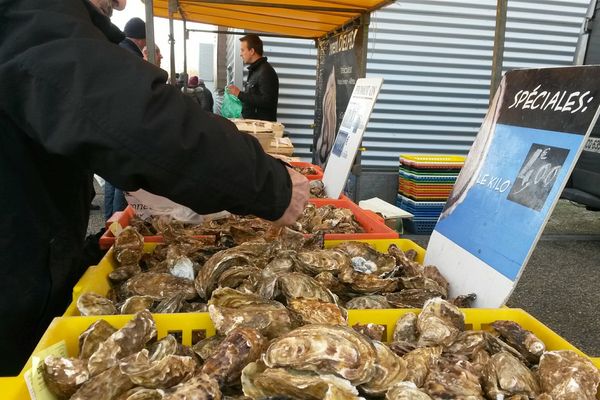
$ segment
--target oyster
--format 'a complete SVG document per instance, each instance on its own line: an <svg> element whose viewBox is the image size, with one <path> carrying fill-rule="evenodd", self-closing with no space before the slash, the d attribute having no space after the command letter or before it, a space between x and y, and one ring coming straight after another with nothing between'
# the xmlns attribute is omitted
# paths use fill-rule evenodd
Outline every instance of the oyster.
<svg viewBox="0 0 600 400"><path fill-rule="evenodd" d="M201 268L194 282L195 287L201 298L209 299L213 291L217 286L220 276L227 270L234 267L254 267L254 263L240 246L221 251L212 256Z"/></svg>
<svg viewBox="0 0 600 400"><path fill-rule="evenodd" d="M427 394L419 390L415 384L407 381L403 381L395 385L388 390L386 394L385 400L433 400Z"/></svg>
<svg viewBox="0 0 600 400"><path fill-rule="evenodd" d="M398 288L398 279L381 278L374 274L369 274L357 272L352 267L348 267L339 272L338 277L340 281L347 284L355 293L368 294L373 294L385 292L395 292Z"/></svg>
<svg viewBox="0 0 600 400"><path fill-rule="evenodd" d="M111 336L111 335L118 330L104 320L100 319L89 326L79 337L79 359L87 359L98 349L99 345Z"/></svg>
<svg viewBox="0 0 600 400"><path fill-rule="evenodd" d="M357 389L347 380L330 374L318 374L306 371L301 371L279 368L265 368L262 363L250 363L242 372L242 386L245 395L255 399L273 398L299 400L359 400Z"/></svg>
<svg viewBox="0 0 600 400"><path fill-rule="evenodd" d="M229 332L227 336L221 341L213 353L206 360L202 368L202 372L216 380L221 386L234 384L238 382L243 368L250 363L256 361L260 356L267 343L266 339L256 330L251 328L238 327Z"/></svg>
<svg viewBox="0 0 600 400"><path fill-rule="evenodd" d="M140 387L135 387L123 393L116 398L116 400L163 400L163 395L161 391L155 389L151 389Z"/></svg>
<svg viewBox="0 0 600 400"><path fill-rule="evenodd" d="M438 284L441 289L441 291L444 295L445 298L448 294L449 288L449 283L446 278L442 275L437 267L432 265L428 265L423 268L423 276L424 278L432 280Z"/></svg>
<svg viewBox="0 0 600 400"><path fill-rule="evenodd" d="M340 282L338 278L329 272L321 272L313 278L323 287L329 290L336 295L341 298L346 298L347 292L347 288L344 284Z"/></svg>
<svg viewBox="0 0 600 400"><path fill-rule="evenodd" d="M328 374L333 373L351 381L355 385L370 382L375 373L376 349L370 340L347 326L314 324L300 327L277 338L273 341L263 356L264 363L270 368L279 367L286 367Z"/></svg>
<svg viewBox="0 0 600 400"><path fill-rule="evenodd" d="M151 315L148 311L141 311L137 315L122 328L112 334L107 340L100 344L98 348L90 357L88 361L88 368L92 377L118 364L119 359L140 351L149 340L156 336L156 330L154 321Z"/></svg>
<svg viewBox="0 0 600 400"><path fill-rule="evenodd" d="M256 288L261 275L261 271L258 267L252 266L234 266L223 272L218 279L217 283L218 287L226 287L237 288L247 282L249 282L252 289Z"/></svg>
<svg viewBox="0 0 600 400"><path fill-rule="evenodd" d="M427 301L422 311L417 318L417 328L420 332L420 336L418 340L418 346L432 346L440 344L448 345L453 342L459 333L464 330L465 326L464 321L464 316L458 308L450 303L440 298L435 298Z"/></svg>
<svg viewBox="0 0 600 400"><path fill-rule="evenodd" d="M325 302L335 303L337 299L331 292L321 286L315 279L301 273L292 272L281 274L278 278L278 283L281 293L289 300L300 297L315 299Z"/></svg>
<svg viewBox="0 0 600 400"><path fill-rule="evenodd" d="M130 379L126 375L122 374L118 366L115 365L94 376L88 380L71 396L70 400L99 400L112 399L120 394L129 390L134 386Z"/></svg>
<svg viewBox="0 0 600 400"><path fill-rule="evenodd" d="M388 251L389 254L395 258L396 264L402 271L403 275L410 277L413 276L422 276L424 267L422 265L415 261L416 253L414 250L410 250L406 253L404 252L394 244L389 246Z"/></svg>
<svg viewBox="0 0 600 400"><path fill-rule="evenodd" d="M119 314L112 301L101 295L91 292L87 292L82 294L81 294L77 300L77 308L82 316L109 315Z"/></svg>
<svg viewBox="0 0 600 400"><path fill-rule="evenodd" d="M353 329L362 334L373 340L382 341L386 339L385 335L387 327L385 325L375 324L374 323L362 324L357 323L352 326Z"/></svg>
<svg viewBox="0 0 600 400"><path fill-rule="evenodd" d="M173 335L169 334L159 341L153 343L152 345L148 346L150 357L153 361L161 359L167 356L177 354L178 352L179 345L176 339Z"/></svg>
<svg viewBox="0 0 600 400"><path fill-rule="evenodd" d="M458 399L481 400L485 400L478 376L469 362L464 360L454 361L441 358L434 365L427 376L422 389L434 399Z"/></svg>
<svg viewBox="0 0 600 400"><path fill-rule="evenodd" d="M134 314L138 312L142 311L146 309L151 309L152 305L153 305L154 301L151 297L147 296L140 296L136 295L128 298L125 301L121 306L120 310L122 314Z"/></svg>
<svg viewBox="0 0 600 400"><path fill-rule="evenodd" d="M291 272L296 264L295 251L285 250L287 251L279 251L275 257L268 263L262 271L261 274L258 285L257 294L266 299L271 299L275 297L279 294L276 290L277 288L277 277L283 273Z"/></svg>
<svg viewBox="0 0 600 400"><path fill-rule="evenodd" d="M407 375L407 364L405 360L398 356L385 345L378 341L373 341L377 355L375 365L375 372L371 380L367 383L361 385L361 389L366 393L370 395L384 395L388 388L404 380Z"/></svg>
<svg viewBox="0 0 600 400"><path fill-rule="evenodd" d="M310 197L319 198L323 198L326 196L323 182L320 180L312 180L314 181L309 181L309 185Z"/></svg>
<svg viewBox="0 0 600 400"><path fill-rule="evenodd" d="M188 256L192 246L185 244L175 244L168 247L165 263L168 270L174 276L191 280L194 280L195 274L193 261Z"/></svg>
<svg viewBox="0 0 600 400"><path fill-rule="evenodd" d="M441 286L437 281L423 276L415 276L413 277L402 277L401 279L402 287L406 289L414 289L429 290L440 293L442 298L446 298L448 293L447 282L446 283L446 287Z"/></svg>
<svg viewBox="0 0 600 400"><path fill-rule="evenodd" d="M87 361L74 358L67 358L51 356L47 356L44 361L41 369L43 378L49 390L54 394L60 398L68 398L72 396L82 384L89 379L89 373L87 367Z"/></svg>
<svg viewBox="0 0 600 400"><path fill-rule="evenodd" d="M388 344L388 345L392 351L396 354L400 356L403 356L407 354L416 349L416 345L417 344L404 341L394 341Z"/></svg>
<svg viewBox="0 0 600 400"><path fill-rule="evenodd" d="M317 250L315 251L302 251L297 254L298 265L297 266L297 271L313 276L323 272L330 272L335 274L343 268L350 266L350 260L344 253L334 250Z"/></svg>
<svg viewBox="0 0 600 400"><path fill-rule="evenodd" d="M194 287L194 282L184 278L179 278L167 273L146 273L141 273L129 279L124 285L126 291L132 295L148 296L154 300L161 301L178 293L183 293L186 300L191 300L199 296Z"/></svg>
<svg viewBox="0 0 600 400"><path fill-rule="evenodd" d="M385 296L377 295L369 295L365 296L355 297L346 303L346 308L351 309L388 309L393 307L387 301Z"/></svg>
<svg viewBox="0 0 600 400"><path fill-rule="evenodd" d="M425 303L432 298L441 297L442 293L433 290L425 289L406 289L398 292L386 294L385 296L387 301L395 308L423 308Z"/></svg>
<svg viewBox="0 0 600 400"><path fill-rule="evenodd" d="M342 309L335 304L328 302L324 302L317 299L303 298L295 298L288 301L288 309L298 318L296 318L301 325L310 324L332 324L347 325L347 315L346 311Z"/></svg>
<svg viewBox="0 0 600 400"><path fill-rule="evenodd" d="M532 372L522 363L516 358L510 354L505 352L499 352L491 357L483 369L483 379L485 391L489 398L506 398L510 396L518 395L525 396L525 398L536 398L540 391L540 388L536 378Z"/></svg>
<svg viewBox="0 0 600 400"><path fill-rule="evenodd" d="M139 352L124 358L120 360L119 365L121 372L127 376L134 384L149 388L167 388L179 383L187 379L193 375L196 365L195 361L190 357L179 356L172 354L164 355L161 357L151 358L147 349L144 349Z"/></svg>
<svg viewBox="0 0 600 400"><path fill-rule="evenodd" d="M495 354L501 352L506 352L511 354L523 363L527 363L526 359L516 350L498 338L485 331L465 331L459 333L453 343L445 349L445 353L466 357L470 361L474 362L475 358L478 354L481 356L481 351L484 351L490 354Z"/></svg>
<svg viewBox="0 0 600 400"><path fill-rule="evenodd" d="M374 269L368 268L370 272L368 273L383 278L385 278L393 275L397 271L396 261L394 257L388 254L384 254L379 252L367 243L352 241L339 244L334 249L347 255L353 262L355 270L359 264L365 265L360 259L364 260L365 263L370 262L369 266L374 266Z"/></svg>
<svg viewBox="0 0 600 400"><path fill-rule="evenodd" d="M144 239L133 227L128 226L116 237L113 249L113 256L120 266L137 265L141 259L143 254Z"/></svg>
<svg viewBox="0 0 600 400"><path fill-rule="evenodd" d="M205 374L199 374L171 388L166 390L163 400L222 400L222 394L216 381Z"/></svg>
<svg viewBox="0 0 600 400"><path fill-rule="evenodd" d="M219 347L220 343L224 340L223 336L214 335L204 339L198 342L192 346L193 351L203 360L207 359L214 354Z"/></svg>
<svg viewBox="0 0 600 400"><path fill-rule="evenodd" d="M545 344L531 332L522 328L520 325L512 321L499 321L492 322L492 326L506 342L520 352L530 363L535 364L539 363L539 359L545 350Z"/></svg>
<svg viewBox="0 0 600 400"><path fill-rule="evenodd" d="M465 295L460 295L453 299L451 302L455 305L460 308L470 308L474 305L473 304L477 297L476 293L473 293Z"/></svg>
<svg viewBox="0 0 600 400"><path fill-rule="evenodd" d="M242 293L230 288L220 288L214 291L210 300L208 310L218 332L222 334L227 334L233 329L239 326L254 328L258 330L262 334L270 338L276 337L283 333L288 332L291 328L291 322L288 310L284 305L276 301L265 299L253 294Z"/></svg>
<svg viewBox="0 0 600 400"><path fill-rule="evenodd" d="M590 360L573 352L568 350L562 351L549 351L544 353L540 359L539 367L538 371L542 392L550 396L555 400L592 400L596 399L596 395L600 381L600 374L597 368L592 364Z"/></svg>
<svg viewBox="0 0 600 400"><path fill-rule="evenodd" d="M416 343L418 338L417 321L417 314L409 312L400 317L396 322L392 335L392 341L404 341L410 343Z"/></svg>
<svg viewBox="0 0 600 400"><path fill-rule="evenodd" d="M418 348L404 355L403 358L407 364L407 373L406 380L413 382L417 387L422 387L429 372L430 366L442 355L442 347L437 346L435 347L428 347Z"/></svg>
<svg viewBox="0 0 600 400"><path fill-rule="evenodd" d="M164 299L157 305L153 311L156 313L176 313L181 311L185 303L185 293L180 292L172 295Z"/></svg>

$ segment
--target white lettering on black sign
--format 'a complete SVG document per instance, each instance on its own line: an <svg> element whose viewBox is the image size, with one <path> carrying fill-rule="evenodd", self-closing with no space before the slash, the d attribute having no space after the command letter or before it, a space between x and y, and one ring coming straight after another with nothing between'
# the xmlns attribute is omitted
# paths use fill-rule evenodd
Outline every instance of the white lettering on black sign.
<svg viewBox="0 0 600 400"><path fill-rule="evenodd" d="M346 33L343 33L333 38L330 42L329 55L332 55L344 51L350 50L354 48L357 32L358 34L358 28Z"/></svg>
<svg viewBox="0 0 600 400"><path fill-rule="evenodd" d="M541 83L532 90L520 90L514 95L513 102L508 108L526 109L547 111L566 112L573 114L579 112L584 112L588 109L587 105L593 101L594 97L590 95L591 91L575 91L571 92L565 91L559 91L543 90Z"/></svg>

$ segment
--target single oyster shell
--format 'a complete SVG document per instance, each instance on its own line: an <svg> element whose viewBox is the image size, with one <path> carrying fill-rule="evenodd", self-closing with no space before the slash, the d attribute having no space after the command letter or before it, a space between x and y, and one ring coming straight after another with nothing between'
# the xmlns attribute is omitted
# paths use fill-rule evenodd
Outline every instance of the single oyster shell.
<svg viewBox="0 0 600 400"><path fill-rule="evenodd" d="M141 272L141 267L137 264L129 264L131 265L126 265L116 268L108 274L108 278L110 282L114 285L118 285L127 280L133 276Z"/></svg>
<svg viewBox="0 0 600 400"><path fill-rule="evenodd" d="M351 381L355 385L369 382L375 374L376 349L370 340L347 326L314 324L300 327L274 340L263 356L264 363L269 367L286 367L323 373L333 373Z"/></svg>
<svg viewBox="0 0 600 400"><path fill-rule="evenodd" d="M253 289L255 289L261 276L261 271L258 267L250 266L234 266L224 271L218 279L218 287L226 287L237 288L245 282L250 282Z"/></svg>
<svg viewBox="0 0 600 400"><path fill-rule="evenodd" d="M453 360L448 360L441 358L436 362L434 366L430 371L422 388L434 399L456 399L485 400L479 379L472 366L468 361L462 360L457 361Z"/></svg>
<svg viewBox="0 0 600 400"><path fill-rule="evenodd" d="M420 333L418 344L419 347L436 345L441 344L447 345L453 342L459 333L464 330L464 316L460 310L450 303L440 298L429 299L417 319L417 327Z"/></svg>
<svg viewBox="0 0 600 400"><path fill-rule="evenodd" d="M152 305L153 305L154 301L151 297L147 296L141 296L135 295L127 298L123 304L120 309L121 314L133 314L147 309L151 309Z"/></svg>
<svg viewBox="0 0 600 400"><path fill-rule="evenodd" d="M195 361L190 357L184 357L171 354L165 355L161 358L151 359L147 349L144 349L139 352L124 358L120 360L119 365L121 372L129 377L134 384L150 388L167 388L177 384L189 378L193 375L196 365Z"/></svg>
<svg viewBox="0 0 600 400"><path fill-rule="evenodd" d="M150 361L154 361L162 359L170 355L182 355L178 354L179 344L173 335L169 334L159 341L154 343L148 347L150 357Z"/></svg>
<svg viewBox="0 0 600 400"><path fill-rule="evenodd" d="M415 261L416 253L414 250L410 250L405 253L399 248L393 244L388 247L388 253L395 258L396 264L402 271L405 276L422 276L424 268L422 265Z"/></svg>
<svg viewBox="0 0 600 400"><path fill-rule="evenodd" d="M298 262L297 267L297 271L313 276L323 272L328 272L336 274L343 268L350 266L349 258L344 253L333 250L319 250L315 251L305 251L297 253L297 258Z"/></svg>
<svg viewBox="0 0 600 400"><path fill-rule="evenodd" d="M198 295L194 287L194 283L188 279L176 277L168 273L141 273L129 279L124 285L127 292L133 295L149 296L154 300L161 301L178 293L183 293L186 300L191 300L197 297Z"/></svg>
<svg viewBox="0 0 600 400"><path fill-rule="evenodd" d="M341 298L346 298L348 293L346 285L340 282L338 278L329 272L322 272L314 277L315 281L316 281L323 287L327 289L336 295Z"/></svg>
<svg viewBox="0 0 600 400"><path fill-rule="evenodd" d="M442 293L433 290L425 289L404 289L399 292L391 293L385 295L387 301L395 308L423 308L425 303L432 298L441 297Z"/></svg>
<svg viewBox="0 0 600 400"><path fill-rule="evenodd" d="M87 361L74 358L67 358L51 356L47 356L44 361L42 368L42 372L43 378L49 390L54 394L60 398L69 398L76 392L81 385L89 379L89 373L87 367Z"/></svg>
<svg viewBox="0 0 600 400"><path fill-rule="evenodd" d="M505 352L500 352L491 357L483 369L483 379L485 391L489 398L503 398L515 395L521 395L527 398L536 398L540 391L540 387L534 374L522 363L516 358L510 354Z"/></svg>
<svg viewBox="0 0 600 400"><path fill-rule="evenodd" d="M330 324L347 325L347 312L335 304L321 301L317 299L297 298L288 300L288 307L294 314L301 325L310 324Z"/></svg>
<svg viewBox="0 0 600 400"><path fill-rule="evenodd" d="M113 333L107 340L100 344L98 348L90 357L88 361L88 368L92 377L118 364L119 359L140 351L149 340L156 336L156 327L151 315L148 311L143 311L139 313L121 329Z"/></svg>
<svg viewBox="0 0 600 400"><path fill-rule="evenodd" d="M205 362L202 368L202 372L215 379L221 386L234 384L239 381L243 368L250 363L256 361L260 356L268 341L255 329L238 327L230 332Z"/></svg>
<svg viewBox="0 0 600 400"><path fill-rule="evenodd" d="M346 303L346 308L351 309L388 309L392 307L388 301L387 301L385 296L377 295L370 295L366 296L355 297Z"/></svg>
<svg viewBox="0 0 600 400"><path fill-rule="evenodd" d="M414 383L418 387L422 387L429 372L430 366L441 356L442 350L442 346L438 346L434 347L428 347L418 348L404 355L403 358L407 364L407 373L406 380Z"/></svg>
<svg viewBox="0 0 600 400"><path fill-rule="evenodd" d="M130 226L128 226L116 237L113 252L114 259L122 266L129 265L137 265L142 257L143 253L144 240L142 235L141 235L134 229Z"/></svg>
<svg viewBox="0 0 600 400"><path fill-rule="evenodd" d="M407 342L412 344L416 344L418 337L417 320L418 318L416 314L411 312L408 312L398 319L394 327L392 338L394 342L402 341L403 342Z"/></svg>
<svg viewBox="0 0 600 400"><path fill-rule="evenodd" d="M409 353L416 349L416 345L417 344L404 341L394 341L388 344L388 345L393 352L399 356L404 356Z"/></svg>
<svg viewBox="0 0 600 400"><path fill-rule="evenodd" d="M242 372L242 386L245 395L255 399L275 398L301 400L321 400L325 399L350 400L359 400L357 389L348 380L329 374L317 374L312 372L291 370L280 368L267 368L261 363L250 363Z"/></svg>
<svg viewBox="0 0 600 400"><path fill-rule="evenodd" d="M209 299L213 291L217 286L220 277L223 272L231 268L239 266L246 267L254 267L255 265L245 250L249 250L248 246L238 246L233 248L221 251L212 256L201 268L194 282L195 288L202 299Z"/></svg>
<svg viewBox="0 0 600 400"><path fill-rule="evenodd" d="M228 288L221 288L214 291L209 303L209 313L217 331L222 334L227 334L233 329L239 326L254 328L258 330L262 334L270 338L276 337L291 330L291 322L288 310L284 305L276 301L270 300L266 300L256 295L244 293Z"/></svg>
<svg viewBox="0 0 600 400"><path fill-rule="evenodd" d="M469 293L471 294L464 295L460 295L455 298L451 301L454 305L460 308L470 308L474 305L473 304L477 297L478 296L474 293Z"/></svg>
<svg viewBox="0 0 600 400"><path fill-rule="evenodd" d="M215 335L204 339L198 342L192 346L193 351L203 360L206 360L212 356L216 352L219 347L220 343L224 340L224 336Z"/></svg>
<svg viewBox="0 0 600 400"><path fill-rule="evenodd" d="M361 242L351 241L339 244L334 249L343 253L351 258L360 257L365 260L373 262L377 268L371 273L379 277L385 278L393 275L397 270L395 258L388 254L384 254L379 252L369 244Z"/></svg>
<svg viewBox="0 0 600 400"><path fill-rule="evenodd" d="M266 299L272 299L278 295L277 286L277 278L280 274L292 271L296 263L295 251L284 250L286 251L279 251L274 259L269 262L262 271L261 274L258 285L257 294Z"/></svg>
<svg viewBox="0 0 600 400"><path fill-rule="evenodd" d="M386 395L385 400L432 400L430 396L423 392L419 390L415 384L411 382L405 381L397 384L392 387L387 391Z"/></svg>
<svg viewBox="0 0 600 400"><path fill-rule="evenodd" d="M495 354L501 352L506 352L511 354L523 363L527 363L527 360L515 349L498 338L485 331L465 331L459 333L451 345L445 349L445 353L463 356L473 362L476 355L483 350L484 351L490 354Z"/></svg>
<svg viewBox="0 0 600 400"><path fill-rule="evenodd" d="M163 400L220 400L223 398L217 382L205 374L199 374L186 381L174 386L166 391Z"/></svg>
<svg viewBox="0 0 600 400"><path fill-rule="evenodd" d="M446 298L448 293L448 289L442 286L435 280L422 276L416 276L412 277L401 277L402 286L406 289L414 289L429 290L441 293L441 297Z"/></svg>
<svg viewBox="0 0 600 400"><path fill-rule="evenodd" d="M126 375L122 374L118 366L113 366L86 381L73 395L69 400L99 400L112 399L124 392L130 389L134 386L130 379Z"/></svg>
<svg viewBox="0 0 600 400"><path fill-rule="evenodd" d="M116 400L162 400L164 394L160 391L155 389L151 389L140 387L135 387L125 392L118 396Z"/></svg>
<svg viewBox="0 0 600 400"><path fill-rule="evenodd" d="M159 304L157 304L154 310L155 313L176 313L181 311L184 306L185 302L185 293L180 292L174 294L171 296L162 300Z"/></svg>
<svg viewBox="0 0 600 400"><path fill-rule="evenodd" d="M492 326L506 342L520 352L530 363L535 364L539 363L539 359L545 350L545 344L531 332L522 328L520 325L512 321L499 321L492 322Z"/></svg>
<svg viewBox="0 0 600 400"><path fill-rule="evenodd" d="M449 289L449 283L446 278L442 275L437 267L432 265L428 265L423 268L423 277L432 280L436 282L442 290L441 290L444 295L447 296Z"/></svg>
<svg viewBox="0 0 600 400"><path fill-rule="evenodd" d="M82 316L109 315L119 314L113 302L105 297L92 292L87 292L80 295L77 301L77 307L79 311Z"/></svg>
<svg viewBox="0 0 600 400"><path fill-rule="evenodd" d="M352 291L356 293L367 294L373 294L385 292L395 292L398 288L398 280L396 279L381 278L376 275L357 272L351 267L343 269L339 274L338 277L341 282L348 284Z"/></svg>
<svg viewBox="0 0 600 400"><path fill-rule="evenodd" d="M110 337L117 329L104 320L100 319L89 326L79 337L79 359L87 359L98 349L99 345Z"/></svg>
<svg viewBox="0 0 600 400"><path fill-rule="evenodd" d="M539 368L538 372L540 380L542 392L549 395L553 400L592 400L596 399L596 395L600 381L600 374L597 368L592 364L590 360L577 354L574 351L565 350L561 351L549 351L544 353L540 359Z"/></svg>
<svg viewBox="0 0 600 400"><path fill-rule="evenodd" d="M378 341L373 341L376 351L377 356L375 366L375 373L373 377L368 383L361 385L361 389L366 393L370 395L384 395L390 387L404 380L407 375L407 365L406 361L394 353L385 345Z"/></svg>
<svg viewBox="0 0 600 400"><path fill-rule="evenodd" d="M379 341L383 341L387 338L385 336L387 326L373 323L363 324L356 323L351 327L356 331L364 335L373 340Z"/></svg>
<svg viewBox="0 0 600 400"><path fill-rule="evenodd" d="M289 300L300 297L320 300L324 302L328 302L335 303L337 299L335 297L331 292L324 288L314 279L301 273L292 272L281 274L278 278L278 283L281 293Z"/></svg>

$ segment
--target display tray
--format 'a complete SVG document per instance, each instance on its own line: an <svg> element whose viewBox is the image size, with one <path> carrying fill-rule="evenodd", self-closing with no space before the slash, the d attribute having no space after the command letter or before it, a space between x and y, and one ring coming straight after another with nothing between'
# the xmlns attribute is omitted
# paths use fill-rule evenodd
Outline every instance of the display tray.
<svg viewBox="0 0 600 400"><path fill-rule="evenodd" d="M466 329L481 330L490 330L489 325L497 320L508 320L516 322L526 329L532 332L545 343L547 350L571 350L581 355L586 355L568 342L545 325L523 310L519 309L502 308L500 309L462 309L465 316ZM117 328L123 327L131 319L131 315L119 315L117 316L89 317L60 317L53 320L39 342L33 354L45 349L61 341L65 341L67 351L70 356L76 356L78 352L78 337L89 325L102 318ZM154 314L159 339L171 333L184 345L191 345L205 336L211 336L215 334L215 329L207 313L193 313L191 314ZM410 312L417 313L421 310L411 309L396 309L392 310L348 310L348 324L351 326L357 323L363 324L372 323L386 326L385 338L390 341L395 322L402 316ZM8 378L0 378L0 384L2 388L2 398L8 400L17 399L21 400L30 398L23 374L32 366L30 358L19 376ZM600 368L600 358L590 358L595 366Z"/></svg>
<svg viewBox="0 0 600 400"><path fill-rule="evenodd" d="M357 221L365 232L363 233L347 234L335 233L325 234L325 240L338 240L342 239L346 240L359 239L389 239L398 238L398 233L385 225L383 218L370 211L362 209L348 198L342 195L339 199L326 199L313 198L308 201L319 207L330 204L340 208L346 208L352 211ZM130 205L123 212L118 215L113 217L108 221L116 222L123 228L129 226L135 212ZM115 243L115 236L111 230L107 229L99 240L99 245L101 249L108 249ZM159 243L163 241L163 237L158 235L153 236L144 236L144 242L149 243ZM192 237L210 242L215 240L215 235L201 235Z"/></svg>
<svg viewBox="0 0 600 400"><path fill-rule="evenodd" d="M309 175L305 175L308 180L322 180L323 178L323 171L321 167L307 162L290 162L289 164L295 167L309 168L313 168L318 173Z"/></svg>
<svg viewBox="0 0 600 400"><path fill-rule="evenodd" d="M414 168L425 169L460 169L464 164L466 157L462 156L448 155L400 155L400 162L401 164L410 166Z"/></svg>

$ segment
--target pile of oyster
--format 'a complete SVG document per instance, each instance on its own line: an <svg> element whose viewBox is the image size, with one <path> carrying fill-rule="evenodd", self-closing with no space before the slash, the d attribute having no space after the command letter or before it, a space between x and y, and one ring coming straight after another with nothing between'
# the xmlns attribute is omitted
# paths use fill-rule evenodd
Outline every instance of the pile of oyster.
<svg viewBox="0 0 600 400"><path fill-rule="evenodd" d="M315 168L311 167L307 167L293 166L293 169L297 172L301 173L301 174L306 176L309 175L315 175L317 174L317 170Z"/></svg>
<svg viewBox="0 0 600 400"><path fill-rule="evenodd" d="M387 327L371 324L347 326L344 315L332 305L328 309L312 308L320 303L310 299L295 298L290 309L275 301L225 288L217 290L211 301L211 316L218 335L199 341L191 347L181 346L171 335L155 342L156 330L151 315L142 310L123 329L117 330L103 320L96 321L79 337L79 358L47 357L42 365L42 372L47 385L59 398L84 399L177 399L181 400L204 399L312 399L347 400L370 399L402 400L451 399L545 399L595 399L600 373L588 359L570 351L545 351L545 343L513 321L495 321L489 331L465 331L464 316L456 306L439 298L428 300L420 314L406 313L396 322L389 343L383 335Z"/></svg>
<svg viewBox="0 0 600 400"><path fill-rule="evenodd" d="M194 236L213 235L222 240L229 239L241 244L240 237L245 241L262 237L273 227L271 222L252 216L240 216L231 214L226 217L212 220L208 220L199 225L187 224L165 216L155 216L146 221L134 215L130 221L130 226L144 236L162 235L167 241L173 241L186 236ZM316 207L312 204L307 204L302 216L296 224L290 228L306 234L329 233L357 233L364 231L355 218L351 210L330 205L320 207Z"/></svg>
<svg viewBox="0 0 600 400"><path fill-rule="evenodd" d="M297 313L304 307L314 312L308 318L315 318L322 311L328 315L334 310L342 317L345 313L344 308L360 309L421 308L428 299L438 297L447 298L450 285L435 266L424 266L415 261L416 252L411 250L404 252L394 245L390 246L387 254L380 253L368 244L360 242L344 242L331 249L323 249L322 236L316 235L308 239L301 233L285 228L271 237L266 235L259 240L246 241L236 247L230 242L210 245L189 237L158 245L152 254L143 252L143 237L129 226L117 238L112 253L118 267L107 276L112 288L106 297L91 292L83 293L76 303L81 315L131 314L146 309L156 313L196 312L205 311L220 291L231 290L241 296L257 296L261 301L274 302ZM462 307L469 307L475 295L453 298L454 303Z"/></svg>

